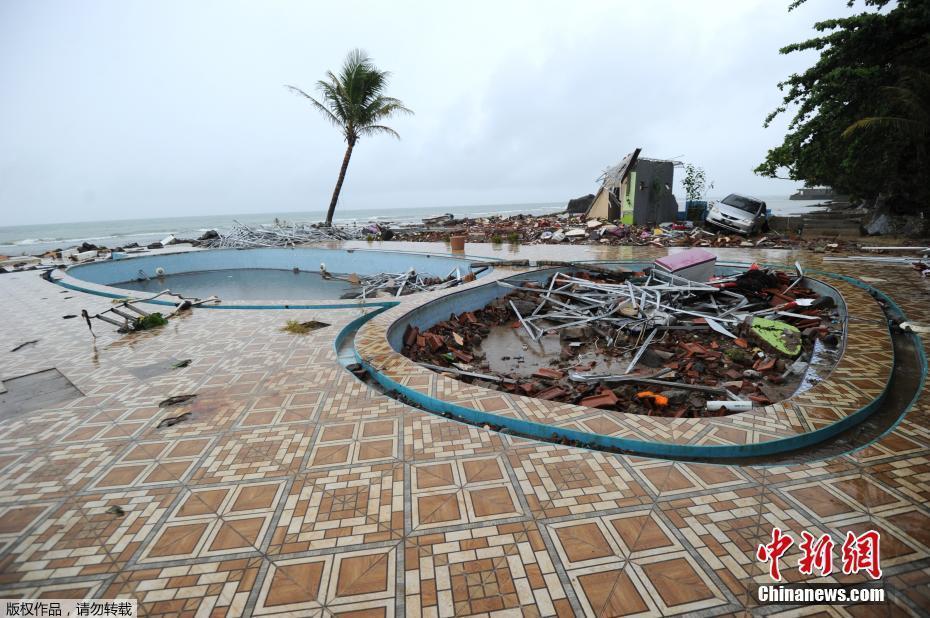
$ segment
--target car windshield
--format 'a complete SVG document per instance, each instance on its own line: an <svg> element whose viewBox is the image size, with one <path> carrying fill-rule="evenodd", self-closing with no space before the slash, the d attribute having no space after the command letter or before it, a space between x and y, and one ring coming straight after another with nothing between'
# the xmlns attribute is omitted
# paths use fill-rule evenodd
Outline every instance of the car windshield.
<svg viewBox="0 0 930 618"><path fill-rule="evenodd" d="M763 203L761 202L734 194L732 194L721 200L722 203L739 209L752 214L758 214Z"/></svg>

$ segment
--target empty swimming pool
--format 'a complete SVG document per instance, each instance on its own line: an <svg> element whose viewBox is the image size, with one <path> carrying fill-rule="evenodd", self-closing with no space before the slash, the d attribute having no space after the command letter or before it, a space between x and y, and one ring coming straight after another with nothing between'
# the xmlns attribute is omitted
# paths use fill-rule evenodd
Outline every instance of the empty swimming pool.
<svg viewBox="0 0 930 618"><path fill-rule="evenodd" d="M114 283L113 287L150 293L155 293L167 289L186 297L206 298L214 295L222 299L249 300L310 300L337 299L356 287L345 281L336 279L325 279L318 273L255 268L242 269L230 269L182 273Z"/></svg>
<svg viewBox="0 0 930 618"><path fill-rule="evenodd" d="M305 248L257 248L253 249L225 249L171 253L133 257L124 257L71 267L67 271L64 283L88 292L120 296L133 292L156 293L167 289L186 297L206 298L214 295L225 301L254 301L258 300L311 301L339 299L361 288L344 279L353 274L362 277L385 273L404 273L412 269L419 274L442 278L457 270L462 274L470 272L470 260L464 257L425 253ZM321 277L322 269L336 278Z"/></svg>

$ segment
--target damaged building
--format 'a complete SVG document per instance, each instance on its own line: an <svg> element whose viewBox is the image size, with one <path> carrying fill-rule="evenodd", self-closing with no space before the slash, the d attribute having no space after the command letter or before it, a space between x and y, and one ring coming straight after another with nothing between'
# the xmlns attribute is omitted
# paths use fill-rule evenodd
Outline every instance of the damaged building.
<svg viewBox="0 0 930 618"><path fill-rule="evenodd" d="M637 148L618 164L607 169L599 179L601 185L597 193L588 199L580 198L569 202L569 214L583 214L589 219L597 219L621 222L628 225L652 225L677 220L678 204L672 192L675 167L681 164L676 161L640 157L641 149Z"/></svg>

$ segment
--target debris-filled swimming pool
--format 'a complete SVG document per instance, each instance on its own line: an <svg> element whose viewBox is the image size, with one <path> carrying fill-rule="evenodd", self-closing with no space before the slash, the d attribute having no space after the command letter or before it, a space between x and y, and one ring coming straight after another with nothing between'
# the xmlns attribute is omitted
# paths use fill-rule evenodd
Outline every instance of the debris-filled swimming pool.
<svg viewBox="0 0 930 618"><path fill-rule="evenodd" d="M498 282L506 291L481 307L453 315L422 330L410 325L404 333L402 352L415 361L456 378L488 388L549 400L653 416L684 417L721 416L782 400L826 377L841 354L845 316L825 285L804 277L799 265L797 274L755 267L712 278L713 266L707 273L686 273L697 282L655 267L638 272L579 266L577 271L559 271L541 280L514 280Z"/></svg>

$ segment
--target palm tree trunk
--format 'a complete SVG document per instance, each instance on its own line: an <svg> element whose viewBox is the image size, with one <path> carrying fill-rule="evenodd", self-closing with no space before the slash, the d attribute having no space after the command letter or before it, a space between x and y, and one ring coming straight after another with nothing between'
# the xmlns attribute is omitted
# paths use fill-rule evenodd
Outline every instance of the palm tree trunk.
<svg viewBox="0 0 930 618"><path fill-rule="evenodd" d="M335 186L334 190L328 210L326 220L326 225L331 227L335 210L341 190L346 174L349 163L354 146L355 140L350 139L344 157L337 182Z"/></svg>

